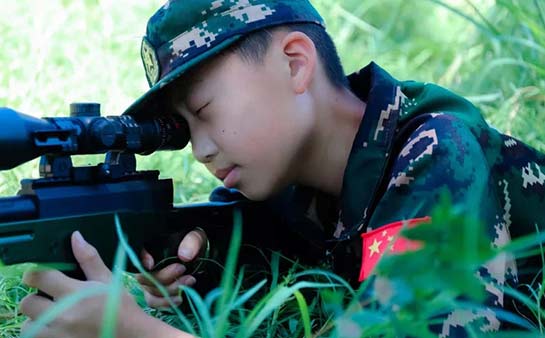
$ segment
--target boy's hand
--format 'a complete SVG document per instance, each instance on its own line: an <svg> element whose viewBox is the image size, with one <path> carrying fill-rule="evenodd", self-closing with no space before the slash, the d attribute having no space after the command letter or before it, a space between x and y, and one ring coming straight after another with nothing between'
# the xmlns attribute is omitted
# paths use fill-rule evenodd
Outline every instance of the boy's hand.
<svg viewBox="0 0 545 338"><path fill-rule="evenodd" d="M20 311L29 318L22 327L22 334L27 333L37 318L49 309L59 300L72 293L92 287L103 286L111 282L111 272L105 265L94 247L84 241L78 231L72 235L71 241L73 253L88 280L84 281L71 278L56 270L34 271L24 273L23 282L28 285L44 292L53 298L52 300L36 294L25 296L20 305ZM75 337L82 338L99 337L102 326L106 294L102 294L86 298L68 309L45 326L35 337ZM156 319L145 314L136 303L129 293L123 291L119 308L124 310L118 312L118 321L116 337L134 337L179 336L179 331Z"/></svg>
<svg viewBox="0 0 545 338"><path fill-rule="evenodd" d="M183 302L179 292L179 287L183 285L192 286L196 283L195 277L186 273L187 269L185 265L180 263L174 263L158 271L152 273L155 279L165 287L174 304L179 305ZM178 248L177 255L180 260L187 263L193 261L207 247L207 237L204 231L199 228L188 233L181 242ZM154 286L152 282L139 273L136 278L143 288L146 301L149 307L160 308L170 306L168 300L164 298L160 291ZM141 254L141 261L146 269L152 270L156 263L153 257L144 249Z"/></svg>

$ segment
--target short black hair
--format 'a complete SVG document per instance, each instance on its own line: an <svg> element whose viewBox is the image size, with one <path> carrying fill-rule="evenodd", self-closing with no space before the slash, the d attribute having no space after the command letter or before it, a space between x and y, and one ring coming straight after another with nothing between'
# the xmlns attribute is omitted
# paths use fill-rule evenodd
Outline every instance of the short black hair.
<svg viewBox="0 0 545 338"><path fill-rule="evenodd" d="M297 31L304 33L312 40L316 47L318 54L327 76L332 85L338 88L349 88L349 84L343 68L335 45L331 37L322 26L312 23L298 23L296 24L288 24L271 28L264 28L251 33L246 36L232 46L227 50L240 56L245 60L260 63L263 59L269 47L272 40L272 30L282 28L292 32Z"/></svg>

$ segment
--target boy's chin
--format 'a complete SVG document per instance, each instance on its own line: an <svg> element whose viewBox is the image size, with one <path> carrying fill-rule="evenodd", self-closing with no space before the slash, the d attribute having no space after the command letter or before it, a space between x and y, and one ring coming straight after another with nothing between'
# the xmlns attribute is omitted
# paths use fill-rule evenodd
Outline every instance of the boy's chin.
<svg viewBox="0 0 545 338"><path fill-rule="evenodd" d="M262 201L266 200L272 196L273 195L267 194L262 192L252 191L239 190L246 198L252 201Z"/></svg>
<svg viewBox="0 0 545 338"><path fill-rule="evenodd" d="M246 187L240 187L239 191L248 199L254 201L264 201L273 197L283 190L281 188L273 189L268 189L268 187L258 187L254 186L250 188Z"/></svg>

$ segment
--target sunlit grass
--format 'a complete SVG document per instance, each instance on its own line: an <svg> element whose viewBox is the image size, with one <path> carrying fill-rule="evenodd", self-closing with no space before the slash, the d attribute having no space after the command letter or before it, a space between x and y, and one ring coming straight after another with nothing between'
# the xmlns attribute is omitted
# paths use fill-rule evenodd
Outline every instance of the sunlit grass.
<svg viewBox="0 0 545 338"><path fill-rule="evenodd" d="M0 277L0 336L3 338L13 338L19 336L19 330L20 326L24 320L23 316L18 315L18 305L20 300L29 293L29 290L21 285L20 275L21 271L15 268L10 271L9 275L4 273Z"/></svg>

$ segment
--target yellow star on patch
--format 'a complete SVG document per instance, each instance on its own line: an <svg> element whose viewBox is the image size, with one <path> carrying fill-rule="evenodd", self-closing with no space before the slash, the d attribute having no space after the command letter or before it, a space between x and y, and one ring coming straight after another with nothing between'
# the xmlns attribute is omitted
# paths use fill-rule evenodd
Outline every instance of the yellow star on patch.
<svg viewBox="0 0 545 338"><path fill-rule="evenodd" d="M370 255L369 257L372 257L375 253L379 254L380 252L379 248L382 241L378 241L375 239L374 239L373 243L370 247L369 245Z"/></svg>

